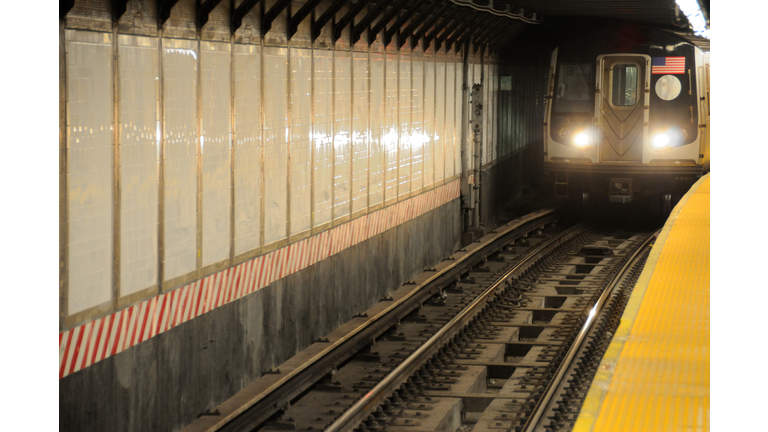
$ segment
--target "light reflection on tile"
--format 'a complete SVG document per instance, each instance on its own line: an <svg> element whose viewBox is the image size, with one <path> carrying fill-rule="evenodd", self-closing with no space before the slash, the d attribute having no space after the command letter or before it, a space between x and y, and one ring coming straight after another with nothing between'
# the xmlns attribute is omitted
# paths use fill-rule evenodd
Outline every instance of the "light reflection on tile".
<svg viewBox="0 0 768 432"><path fill-rule="evenodd" d="M311 195L311 128L312 124L311 111L311 50L292 48L290 53L291 75L291 143L290 148L291 188L289 192L290 204L290 227L291 235L304 232L310 229Z"/></svg>

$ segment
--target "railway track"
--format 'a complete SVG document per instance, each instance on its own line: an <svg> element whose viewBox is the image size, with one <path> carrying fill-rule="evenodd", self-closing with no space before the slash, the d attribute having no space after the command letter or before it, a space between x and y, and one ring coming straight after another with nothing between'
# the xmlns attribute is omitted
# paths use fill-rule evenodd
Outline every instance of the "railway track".
<svg viewBox="0 0 768 432"><path fill-rule="evenodd" d="M414 280L415 289L406 286L359 316L367 325L348 325L354 330L345 342L333 336L317 344L336 345L336 349L291 360L304 367L292 377L279 369L265 375L264 382L235 397L184 430L273 431L298 430L358 431L375 430L400 431L469 430L569 430L580 408L579 395L585 395L609 332L616 326L633 281L641 269L650 234L598 233L581 224L567 228L555 224L557 213L552 211L505 225L487 238L466 248ZM595 312L605 303L611 311L606 318ZM268 385L281 380L269 375L284 375L282 385Z"/></svg>

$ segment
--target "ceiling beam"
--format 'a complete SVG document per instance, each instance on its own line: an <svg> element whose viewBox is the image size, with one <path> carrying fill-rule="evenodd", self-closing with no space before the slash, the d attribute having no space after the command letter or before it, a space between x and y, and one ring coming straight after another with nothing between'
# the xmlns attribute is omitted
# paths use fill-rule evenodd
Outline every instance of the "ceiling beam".
<svg viewBox="0 0 768 432"><path fill-rule="evenodd" d="M332 41L335 43L340 37L343 31L352 21L369 1L370 0L358 0L357 4L353 5L350 9L344 16L341 20L334 24L333 29L333 37Z"/></svg>
<svg viewBox="0 0 768 432"><path fill-rule="evenodd" d="M174 7L178 0L158 0L157 7L158 5L158 12L159 26L162 27L169 18L173 7Z"/></svg>
<svg viewBox="0 0 768 432"><path fill-rule="evenodd" d="M60 19L61 19L65 18L68 12L73 8L75 4L75 0L59 0L59 11Z"/></svg>
<svg viewBox="0 0 768 432"><path fill-rule="evenodd" d="M273 5L262 17L261 27L261 31L262 37L270 30L273 22L286 7L290 4L291 0L278 0Z"/></svg>
<svg viewBox="0 0 768 432"><path fill-rule="evenodd" d="M357 23L358 24L353 23L352 27L352 31L351 44L354 45L360 38L362 34L370 25L373 20L380 15L382 11L384 11L387 5L386 1L380 0L379 1L374 8L368 11L364 18Z"/></svg>
<svg viewBox="0 0 768 432"><path fill-rule="evenodd" d="M446 2L435 11L431 18L425 21L423 25L414 33L415 28L410 28L418 24L415 20L403 33L412 33L411 44L411 49L414 49L418 43L422 38L427 30L431 28L443 14L449 11L451 3ZM426 50L428 46L422 47Z"/></svg>
<svg viewBox="0 0 768 432"><path fill-rule="evenodd" d="M128 0L112 0L112 12L113 22L117 22L127 10L127 4Z"/></svg>
<svg viewBox="0 0 768 432"><path fill-rule="evenodd" d="M395 22L389 29L385 30L383 42L384 46L388 46L391 41L393 35L398 32L407 21L412 18L416 11L416 7L411 7L404 12Z"/></svg>
<svg viewBox="0 0 768 432"><path fill-rule="evenodd" d="M232 15L232 20L231 33L235 33L239 28L242 24L242 21L247 14L258 4L259 4L261 0L245 0L238 6L237 6Z"/></svg>
<svg viewBox="0 0 768 432"><path fill-rule="evenodd" d="M449 29L452 21L457 20L459 15L463 12L461 8L455 7L450 13L446 13L446 17L441 21L437 23L432 31L424 36L424 46L428 48L432 40L435 40L435 51L439 51L444 39L445 34Z"/></svg>
<svg viewBox="0 0 768 432"><path fill-rule="evenodd" d="M394 4L393 4L390 10L386 12L372 28L369 32L368 37L368 45L372 44L379 32L384 29L387 23L400 11L402 6L409 0L401 0Z"/></svg>
<svg viewBox="0 0 768 432"><path fill-rule="evenodd" d="M200 0L198 0L197 17L197 28L198 30L202 29L204 25L208 22L210 14L221 1L222 0L206 0L201 3L200 4Z"/></svg>
<svg viewBox="0 0 768 432"><path fill-rule="evenodd" d="M290 40L294 34L298 31L298 27L301 22L310 14L321 1L322 0L309 0L289 19L288 30L288 39Z"/></svg>
<svg viewBox="0 0 768 432"><path fill-rule="evenodd" d="M320 34L324 25L328 23L347 1L348 0L336 0L312 25L312 41L314 42Z"/></svg>
<svg viewBox="0 0 768 432"><path fill-rule="evenodd" d="M455 34L456 36L460 30L470 24L465 17L461 18L461 12L454 17L454 22L446 26L444 31L436 38L436 48L445 43L446 48L446 52L450 51L452 44L455 39Z"/></svg>

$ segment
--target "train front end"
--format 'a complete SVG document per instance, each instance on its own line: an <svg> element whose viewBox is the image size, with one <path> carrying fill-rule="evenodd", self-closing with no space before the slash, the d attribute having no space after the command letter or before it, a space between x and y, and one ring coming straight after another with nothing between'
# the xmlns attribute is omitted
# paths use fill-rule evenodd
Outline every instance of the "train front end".
<svg viewBox="0 0 768 432"><path fill-rule="evenodd" d="M662 200L664 206L669 208L709 168L708 57L701 50L671 34L649 31L629 47L617 48L605 42L604 36L593 42L558 47L552 54L547 98L544 138L544 168L553 178L556 195L592 201L624 204L641 200Z"/></svg>

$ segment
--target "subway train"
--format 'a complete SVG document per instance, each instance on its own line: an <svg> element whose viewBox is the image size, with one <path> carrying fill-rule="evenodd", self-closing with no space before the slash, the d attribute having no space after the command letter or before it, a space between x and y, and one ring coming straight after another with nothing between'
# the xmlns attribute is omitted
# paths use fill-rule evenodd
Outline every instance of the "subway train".
<svg viewBox="0 0 768 432"><path fill-rule="evenodd" d="M614 29L607 28L573 38L552 51L545 108L544 145L544 170L554 182L555 195L581 201L590 206L600 203L610 206L631 203L649 203L667 213L696 180L709 170L709 54L672 32L640 27L626 26Z"/></svg>

